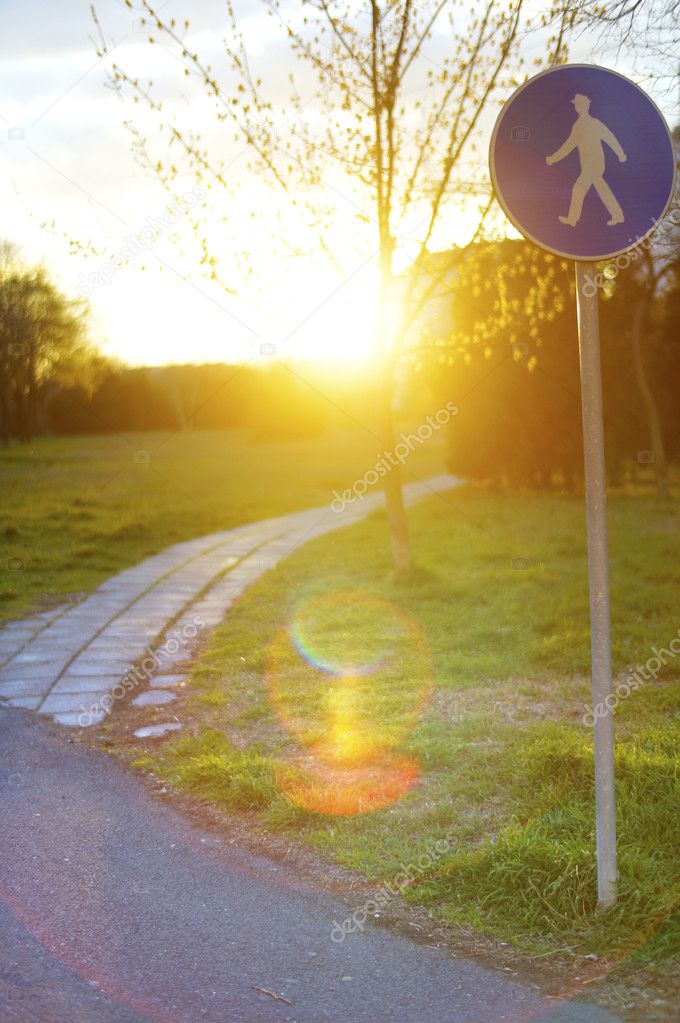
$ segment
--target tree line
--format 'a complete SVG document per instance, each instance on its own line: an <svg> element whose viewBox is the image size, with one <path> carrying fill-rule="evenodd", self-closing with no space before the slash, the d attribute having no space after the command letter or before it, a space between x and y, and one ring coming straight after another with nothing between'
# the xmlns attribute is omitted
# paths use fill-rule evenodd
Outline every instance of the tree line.
<svg viewBox="0 0 680 1023"><path fill-rule="evenodd" d="M0 244L0 432L5 444L13 436L22 441L29 441L37 434L50 430L49 405L59 388L79 379L93 382L105 362L87 339L87 310L83 303L69 301L54 284L44 268L26 266L20 260L16 248L7 242Z"/></svg>
<svg viewBox="0 0 680 1023"><path fill-rule="evenodd" d="M505 240L429 256L420 289L438 283L406 341L400 374L399 417L411 422L434 404L454 402L460 411L448 428L448 468L461 477L509 487L580 488L583 474L578 351L572 266L524 241ZM314 437L330 427L366 421L383 378L378 365L341 375L309 365L273 362L265 367L220 364L130 368L102 356L88 338L86 306L64 298L43 269L21 265L10 246L0 248L0 413L3 438L27 441L37 434L105 433L114 431L246 428L256 439ZM607 467L611 483L619 482L633 465L655 474L660 496L668 496L668 462L680 464L680 257L674 245L653 258L648 251L625 267L593 267L593 286L599 289ZM412 281L402 291L412 293Z"/></svg>
<svg viewBox="0 0 680 1023"><path fill-rule="evenodd" d="M102 354L90 338L88 302L68 299L58 288L44 267L25 265L12 243L0 243L0 434L5 445L12 440L24 443L44 434L89 434L121 431L249 428L255 438L316 436L333 423L359 419L375 388L375 378L367 372L359 385L348 377L337 381L316 367L275 362L261 366L218 364L132 368ZM324 396L332 393L331 404Z"/></svg>
<svg viewBox="0 0 680 1023"><path fill-rule="evenodd" d="M274 363L262 366L214 364L132 368L111 364L93 390L76 382L55 392L50 404L50 420L55 433L101 433L121 431L247 429L255 441L317 437L331 425L350 420L337 407L359 414L361 401L367 402L371 382L363 381L361 386L334 383L312 367Z"/></svg>
<svg viewBox="0 0 680 1023"><path fill-rule="evenodd" d="M431 273L438 273L447 290L438 298L437 316L424 326L417 350L418 366L440 398L453 398L460 410L449 431L449 469L459 476L510 486L558 487L571 490L582 485L583 468L579 362L573 265L522 241L504 240L434 257ZM660 497L669 497L668 462L680 460L680 250L673 237L662 252L644 248L632 259L593 267L592 279L599 296L607 470L612 483L619 482L633 464L654 472Z"/></svg>

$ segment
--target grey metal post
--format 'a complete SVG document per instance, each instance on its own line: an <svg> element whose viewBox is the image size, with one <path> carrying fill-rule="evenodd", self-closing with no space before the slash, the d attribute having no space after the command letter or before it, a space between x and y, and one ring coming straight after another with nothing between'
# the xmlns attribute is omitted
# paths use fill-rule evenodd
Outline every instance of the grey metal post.
<svg viewBox="0 0 680 1023"><path fill-rule="evenodd" d="M576 282L581 378L589 568L593 711L595 716L594 728L598 903L603 908L614 904L617 899L617 869L614 770L614 740L613 713L606 703L612 689L611 644L605 473L601 375L597 291L591 295L586 293L593 288L592 281L584 293L585 274L593 265L576 261Z"/></svg>

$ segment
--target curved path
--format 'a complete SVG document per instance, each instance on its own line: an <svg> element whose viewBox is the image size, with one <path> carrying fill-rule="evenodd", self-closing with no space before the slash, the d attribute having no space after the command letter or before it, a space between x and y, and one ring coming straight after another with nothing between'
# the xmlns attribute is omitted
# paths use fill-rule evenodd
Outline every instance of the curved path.
<svg viewBox="0 0 680 1023"><path fill-rule="evenodd" d="M311 539L356 522L384 504L383 494L376 492L336 513L329 507L315 508L178 544L111 578L77 605L17 621L0 630L0 701L52 716L59 724L73 726L98 723L106 715L106 697L134 666L159 645L171 627L173 636L187 635L196 619L203 635L219 624L230 606L252 582ZM455 486L459 481L450 476L439 476L404 487L407 504ZM186 645L176 653L176 661L186 660L188 652ZM83 707L98 709L83 716Z"/></svg>
<svg viewBox="0 0 680 1023"><path fill-rule="evenodd" d="M65 731L9 702L38 711L68 725L77 724L81 706L105 695L170 629L180 631L200 616L209 630L220 622L231 603L250 583L307 540L356 521L381 504L377 494L337 514L319 508L180 544L114 577L75 607L32 616L0 631L0 798L3 808L0 853L0 1020L12 1023L290 1023L620 1023L609 1013L587 1003L544 999L534 987L373 925L334 944L334 921L344 920L362 900L313 890L282 865L239 849L232 839L192 826L104 753L75 744ZM408 501L454 486L457 481L445 476L407 488Z"/></svg>

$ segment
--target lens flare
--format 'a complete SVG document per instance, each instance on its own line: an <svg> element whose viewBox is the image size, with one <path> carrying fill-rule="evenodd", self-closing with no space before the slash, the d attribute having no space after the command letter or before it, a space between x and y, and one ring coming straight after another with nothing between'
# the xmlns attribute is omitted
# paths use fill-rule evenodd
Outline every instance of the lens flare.
<svg viewBox="0 0 680 1023"><path fill-rule="evenodd" d="M420 766L415 759L387 751L375 756L373 762L364 762L354 766L329 764L324 754L311 749L308 754L302 754L281 765L277 773L277 781L280 789L293 804L309 811L327 815L350 816L382 809L399 800L415 785L421 774Z"/></svg>
<svg viewBox="0 0 680 1023"><path fill-rule="evenodd" d="M368 674L382 667L393 658L396 645L403 630L403 615L386 602L365 595L329 594L310 602L297 610L290 624L290 636L299 654L310 664L334 675L347 675ZM368 621L374 627L365 629Z"/></svg>
<svg viewBox="0 0 680 1023"><path fill-rule="evenodd" d="M337 814L363 813L391 804L411 788L420 776L419 764L398 752L398 746L418 723L431 689L433 667L421 628L396 605L368 593L350 591L329 594L306 601L297 608L288 626L280 630L270 647L267 674L272 702L287 730L301 743L305 751L282 766L278 776L281 789L297 805L320 813Z"/></svg>

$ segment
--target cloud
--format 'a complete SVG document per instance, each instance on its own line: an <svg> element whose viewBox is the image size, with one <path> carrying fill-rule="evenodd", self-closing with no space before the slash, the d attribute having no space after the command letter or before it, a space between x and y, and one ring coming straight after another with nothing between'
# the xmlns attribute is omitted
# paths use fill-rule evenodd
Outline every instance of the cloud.
<svg viewBox="0 0 680 1023"><path fill-rule="evenodd" d="M301 252L310 252L315 244L288 209L281 214L281 200L247 175L247 162L228 122L217 121L215 103L194 78L183 76L181 54L162 45L151 46L139 28L139 13L129 12L122 0L94 0L112 57L97 59L96 35L87 0L0 0L0 36L4 45L0 71L0 188L11 197L15 185L21 198L4 209L2 233L23 245L27 258L48 260L66 289L74 293L80 272L93 269L91 261L69 257L63 233L85 241L92 239L101 250L118 248L123 235L162 209L168 199L157 181L136 163L123 121L130 119L149 140L152 157L168 157L165 142L160 139L156 116L143 104L134 105L127 90L119 94L105 87L112 59L142 81L154 80L154 94L164 100L163 118L201 135L206 148L233 163L228 174L243 185L238 202L220 197L210 237L228 264L237 254L239 237L249 237L267 282L261 295L251 300L219 299L250 321L263 311L262 333L277 332L273 320L297 290L304 299L308 293L271 253L271 235L275 231ZM181 358L187 335L201 335L201 357L230 358L247 337L210 298L165 270L161 278L132 266L120 274L112 288L94 296L95 311L113 349L133 359L162 362L164 357ZM294 59L276 18L268 16L260 0L235 0L254 75L262 74L281 121L290 91L287 74L294 70L305 101L319 87L304 63ZM166 13L182 18L187 11L191 24L186 45L213 65L221 80L228 80L229 70L221 41L227 30L224 0L169 0ZM354 206L337 201L342 214L335 247L343 248L342 229L354 245ZM429 43L425 60L430 68L440 63L449 43L441 34ZM168 244L159 254L185 275L191 268ZM252 209L265 220L265 230L250 225ZM298 20L306 14L301 3L286 6ZM346 181L332 179L334 192L349 191ZM9 128L23 128L25 139L9 139ZM56 221L55 233L39 228L42 222ZM310 261L300 268L299 281L310 273ZM416 85L425 83L423 69L414 74ZM313 105L305 114L314 123ZM317 329L318 321L311 320L310 332Z"/></svg>

